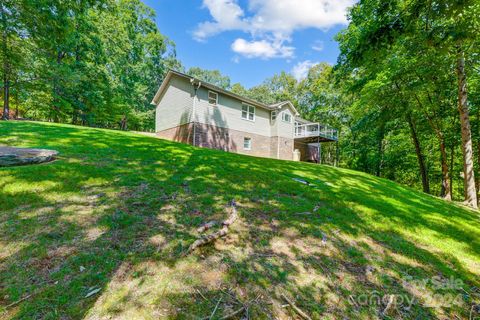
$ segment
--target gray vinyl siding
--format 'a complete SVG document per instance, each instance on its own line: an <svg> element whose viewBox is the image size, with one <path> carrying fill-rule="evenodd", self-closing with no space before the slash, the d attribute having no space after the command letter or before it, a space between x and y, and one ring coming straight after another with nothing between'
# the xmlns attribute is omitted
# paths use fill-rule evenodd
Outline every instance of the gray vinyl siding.
<svg viewBox="0 0 480 320"><path fill-rule="evenodd" d="M257 107L255 109L255 121L251 121L242 119L242 101L225 95L219 92L215 92L218 94L218 102L217 106L213 106L208 103L208 89L203 87L202 87L197 91L198 99L195 103L195 121L202 123L235 130L266 136L271 136L270 111Z"/></svg>
<svg viewBox="0 0 480 320"><path fill-rule="evenodd" d="M200 87L197 91L197 96L194 102L194 89L189 80L179 76L173 75L170 79L162 95L156 108L155 123L157 132L176 127L180 125L195 121L204 124L213 125L224 128L270 137L280 136L286 138L293 138L294 126L294 116L291 110L292 118L292 123L287 123L281 120L281 114L284 110L289 109L288 106L283 106L281 110L277 110L277 119L271 122L271 111L260 107L255 107L255 120L253 121L242 119L242 108L243 102L236 98L215 91L218 95L218 104L215 106L208 104L208 88ZM192 113L195 108L195 114Z"/></svg>
<svg viewBox="0 0 480 320"><path fill-rule="evenodd" d="M293 113L287 105L285 105L279 110L277 110L277 116L276 120L272 122L271 131L271 137L278 136L286 138L293 138L294 130L294 119L295 117ZM285 110L289 111L292 118L291 123L288 123L282 120L282 114Z"/></svg>
<svg viewBox="0 0 480 320"><path fill-rule="evenodd" d="M168 129L191 122L194 90L190 82L186 79L175 76L172 76L163 94L158 101L160 101L156 108L156 116L155 123L157 132Z"/></svg>
<svg viewBox="0 0 480 320"><path fill-rule="evenodd" d="M288 138L293 138L294 130L294 120L295 116L287 105L284 105L278 114L277 123L278 123L277 128L277 132L278 136ZM291 121L292 122L288 123L282 120L282 112L286 111L287 109L291 116Z"/></svg>

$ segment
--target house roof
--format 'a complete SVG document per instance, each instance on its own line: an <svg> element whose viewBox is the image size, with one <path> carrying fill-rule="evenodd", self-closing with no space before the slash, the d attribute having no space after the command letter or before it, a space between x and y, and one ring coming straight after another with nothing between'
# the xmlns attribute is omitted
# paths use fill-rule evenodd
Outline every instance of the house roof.
<svg viewBox="0 0 480 320"><path fill-rule="evenodd" d="M307 120L297 116L296 118L295 116L295 121L305 124L312 123L312 121Z"/></svg>
<svg viewBox="0 0 480 320"><path fill-rule="evenodd" d="M169 70L161 85L157 91L151 103L152 105L157 105L172 76L176 76L190 80L190 82L198 84L209 89L237 99L252 105L263 108L269 110L274 110L279 109L287 104L297 117L299 114L298 112L290 101L284 101L269 105L265 104L249 98L241 96L232 92L211 84L198 79L186 74L173 70Z"/></svg>

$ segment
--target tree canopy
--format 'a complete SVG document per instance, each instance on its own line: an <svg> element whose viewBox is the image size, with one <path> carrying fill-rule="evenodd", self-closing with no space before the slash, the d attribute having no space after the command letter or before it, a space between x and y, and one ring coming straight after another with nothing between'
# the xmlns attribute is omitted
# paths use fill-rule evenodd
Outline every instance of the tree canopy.
<svg viewBox="0 0 480 320"><path fill-rule="evenodd" d="M153 93L158 87L167 69L177 65L174 43L160 33L154 20L154 11L138 0L46 1L8 1L0 4L1 31L3 47L0 62L2 69L2 83L4 99L12 97L3 118L12 116L104 127L117 127L121 124L125 127L140 130L152 129L153 124L153 110L149 103Z"/></svg>

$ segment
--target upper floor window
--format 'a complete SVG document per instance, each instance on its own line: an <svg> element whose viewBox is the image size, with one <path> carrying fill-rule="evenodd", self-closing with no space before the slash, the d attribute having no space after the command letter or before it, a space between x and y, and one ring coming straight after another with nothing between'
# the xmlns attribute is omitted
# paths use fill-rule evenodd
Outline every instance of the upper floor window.
<svg viewBox="0 0 480 320"><path fill-rule="evenodd" d="M292 115L289 112L285 111L283 112L282 113L282 120L285 122L291 123L292 119Z"/></svg>
<svg viewBox="0 0 480 320"><path fill-rule="evenodd" d="M242 119L253 121L255 120L255 107L250 105L244 104L242 106Z"/></svg>
<svg viewBox="0 0 480 320"><path fill-rule="evenodd" d="M276 120L277 116L277 112L278 111L275 110L271 111L271 121L272 121Z"/></svg>
<svg viewBox="0 0 480 320"><path fill-rule="evenodd" d="M210 91L208 93L208 100L209 104L213 105L217 105L218 101L218 94L216 92Z"/></svg>

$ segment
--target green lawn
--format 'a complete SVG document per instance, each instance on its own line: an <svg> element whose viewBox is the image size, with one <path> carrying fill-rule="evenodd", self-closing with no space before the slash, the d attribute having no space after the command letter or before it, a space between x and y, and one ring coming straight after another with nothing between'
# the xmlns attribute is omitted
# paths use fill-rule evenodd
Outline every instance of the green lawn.
<svg viewBox="0 0 480 320"><path fill-rule="evenodd" d="M298 314L280 297L284 294L313 319L465 319L479 315L472 306L480 300L480 219L478 213L379 178L353 171L312 164L263 159L198 148L131 133L34 122L0 122L0 145L58 149L61 158L48 164L0 169L0 319L160 319L218 319L240 309L236 319L298 318ZM200 236L196 229L205 222L226 219L225 205L233 199L237 200L239 217L228 236L187 256L182 253ZM303 185L292 178L308 179L315 186ZM389 298L397 302L387 307Z"/></svg>

